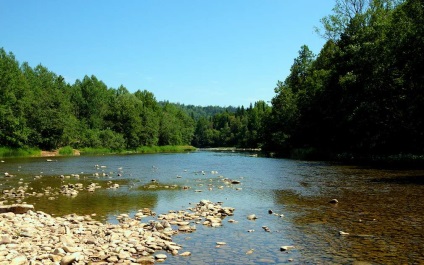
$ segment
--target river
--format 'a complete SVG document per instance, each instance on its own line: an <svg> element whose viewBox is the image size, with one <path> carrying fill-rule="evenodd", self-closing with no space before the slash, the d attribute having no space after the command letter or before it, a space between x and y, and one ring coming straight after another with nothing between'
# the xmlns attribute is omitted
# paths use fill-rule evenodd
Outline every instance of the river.
<svg viewBox="0 0 424 265"><path fill-rule="evenodd" d="M183 246L183 251L189 251L193 254L189 257L171 256L162 264L424 264L424 170L400 170L341 165L325 162L315 162L259 157L247 153L198 151L183 154L121 155L66 157L55 157L51 162L44 158L3 158L0 164L0 191L9 190L25 184L34 195L23 198L2 198L9 203L22 201L34 205L36 209L58 216L71 213L84 214L96 214L95 218L105 222L117 222L115 216L122 213L134 214L140 209L147 207L159 214L187 208L203 199L207 199L236 209L234 216L225 218L222 227L212 228L198 224L196 232L174 236L173 240ZM78 182L87 185L94 182L103 187L91 192L80 192L75 198L56 193L61 185ZM111 182L119 184L118 189L107 189ZM293 250L281 251L280 246L294 246ZM249 214L254 214L259 218L253 221L246 219ZM238 184L227 184L227 179L241 182ZM217 248L217 241L222 241L227 244ZM4 177L2 172L6 172L15 177ZM339 203L328 203L333 199L337 199ZM45 194L46 186L50 190L50 194ZM35 195L44 192L44 197ZM340 235L340 230L348 234ZM230 218L237 222L229 223Z"/></svg>

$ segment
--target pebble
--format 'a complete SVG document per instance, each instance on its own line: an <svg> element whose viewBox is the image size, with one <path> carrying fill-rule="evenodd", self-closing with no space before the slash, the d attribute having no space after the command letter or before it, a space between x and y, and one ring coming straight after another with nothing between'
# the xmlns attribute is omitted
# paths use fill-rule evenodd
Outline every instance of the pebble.
<svg viewBox="0 0 424 265"><path fill-rule="evenodd" d="M281 246L280 249L282 251L286 251L296 248L293 246Z"/></svg>
<svg viewBox="0 0 424 265"><path fill-rule="evenodd" d="M248 215L247 218L249 220L256 220L257 218L255 214L250 214L252 215Z"/></svg>
<svg viewBox="0 0 424 265"><path fill-rule="evenodd" d="M156 256L155 254L155 259L165 259L168 257L164 254L157 254Z"/></svg>
<svg viewBox="0 0 424 265"><path fill-rule="evenodd" d="M78 255L74 253L75 254L68 255L63 257L60 262L60 265L67 265L71 264L75 261L77 260L78 256Z"/></svg>
<svg viewBox="0 0 424 265"><path fill-rule="evenodd" d="M329 201L329 203L336 204L339 202L337 199L333 199Z"/></svg>
<svg viewBox="0 0 424 265"><path fill-rule="evenodd" d="M247 251L246 254L247 255L253 254L254 250L255 249L251 249Z"/></svg>
<svg viewBox="0 0 424 265"><path fill-rule="evenodd" d="M119 224L103 223L93 220L90 215L82 216L72 214L56 217L40 211L35 211L33 206L24 204L8 205L1 205L0 220L0 264L12 264L16 265L27 264L58 264L62 265L75 264L105 264L109 263L130 264L138 263L152 264L166 260L168 256L162 253L154 255L156 251L164 251L176 256L182 247L172 241L172 236L179 233L192 232L196 230L195 222L199 222L211 227L221 227L223 218L233 215L235 209L231 207L225 207L220 203L215 203L208 200L202 200L187 210L170 211L166 214L157 215L149 209L142 209L132 218L126 214L119 215ZM158 219L140 223L140 219L149 216ZM179 256L190 256L191 252L185 251ZM177 230L173 229L172 224L177 225ZM220 246L226 242L216 242ZM92 188L97 188L95 183Z"/></svg>
<svg viewBox="0 0 424 265"><path fill-rule="evenodd" d="M339 231L339 235L344 236L349 235L349 233L343 231Z"/></svg>
<svg viewBox="0 0 424 265"><path fill-rule="evenodd" d="M268 232L272 231L268 228L270 227L264 226L261 227L265 230L264 231Z"/></svg>
<svg viewBox="0 0 424 265"><path fill-rule="evenodd" d="M16 257L12 259L10 264L13 265L22 265L27 263L27 258L24 256L19 256L17 257Z"/></svg>

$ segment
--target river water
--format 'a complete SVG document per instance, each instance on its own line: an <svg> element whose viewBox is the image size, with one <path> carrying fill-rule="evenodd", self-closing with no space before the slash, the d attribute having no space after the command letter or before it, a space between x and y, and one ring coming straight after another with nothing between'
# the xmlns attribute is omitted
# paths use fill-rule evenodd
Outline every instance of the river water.
<svg viewBox="0 0 424 265"><path fill-rule="evenodd" d="M0 191L28 185L28 192L41 193L49 186L50 193L43 196L28 196L24 198L1 198L9 203L21 201L34 204L35 208L57 216L71 213L84 214L96 214L95 218L105 222L116 222L115 216L122 213L134 214L137 210L147 207L159 214L174 210L187 209L204 198L236 209L234 216L224 218L223 227L211 228L198 224L195 232L174 236L173 240L183 246L183 251L189 251L193 254L189 257L171 256L162 264L419 264L424 264L424 170L400 170L350 166L328 163L257 157L249 153L198 151L181 154L121 155L69 157L58 157L48 162L46 158L4 159L0 164ZM79 182L87 185L94 182L103 187L93 192L82 192L72 198L57 193L62 184ZM110 181L121 186L117 189L107 189ZM226 184L225 179L238 180L241 184ZM253 213L259 218L253 221L245 217ZM281 251L280 246L294 246L289 251ZM217 241L227 242L224 246L217 247ZM15 177L4 177L2 172L7 172ZM329 203L333 198L339 200L337 204ZM269 227L269 232L264 231L263 226ZM340 230L349 234L340 236ZM229 223L230 218L237 222Z"/></svg>

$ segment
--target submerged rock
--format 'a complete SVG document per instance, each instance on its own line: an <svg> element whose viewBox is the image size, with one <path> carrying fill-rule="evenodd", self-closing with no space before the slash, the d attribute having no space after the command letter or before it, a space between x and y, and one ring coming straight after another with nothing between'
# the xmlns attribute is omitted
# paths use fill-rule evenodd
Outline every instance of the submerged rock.
<svg viewBox="0 0 424 265"><path fill-rule="evenodd" d="M337 199L333 199L328 202L332 204L337 204L339 201Z"/></svg>
<svg viewBox="0 0 424 265"><path fill-rule="evenodd" d="M168 257L164 254L158 254L154 256L156 257L154 258L159 259L165 259Z"/></svg>
<svg viewBox="0 0 424 265"><path fill-rule="evenodd" d="M263 226L261 227L265 230L263 231L270 232L271 231L269 227L265 226Z"/></svg>
<svg viewBox="0 0 424 265"><path fill-rule="evenodd" d="M246 254L247 255L253 254L254 250L255 249L251 249L247 251Z"/></svg>
<svg viewBox="0 0 424 265"><path fill-rule="evenodd" d="M282 251L286 251L291 250L295 248L294 246L281 246L280 249Z"/></svg>
<svg viewBox="0 0 424 265"><path fill-rule="evenodd" d="M248 215L247 218L249 220L254 220L258 219L255 214L250 214L252 215Z"/></svg>

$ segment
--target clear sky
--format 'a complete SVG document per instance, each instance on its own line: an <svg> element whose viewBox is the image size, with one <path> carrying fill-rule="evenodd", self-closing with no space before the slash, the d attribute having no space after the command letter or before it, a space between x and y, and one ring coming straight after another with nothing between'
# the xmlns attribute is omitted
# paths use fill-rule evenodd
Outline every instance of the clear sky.
<svg viewBox="0 0 424 265"><path fill-rule="evenodd" d="M275 94L274 88L278 80L284 80L301 46L305 44L315 53L319 52L325 41L314 32L314 26L320 26L319 19L331 13L335 0L121 0L0 0L0 46L8 52L13 52L19 62L28 62L33 68L40 63L51 71L62 76L71 84L87 75L94 75L109 87L116 88L122 84L131 92L144 89L152 92L156 99L195 105L246 106L259 100L270 101Z"/></svg>

